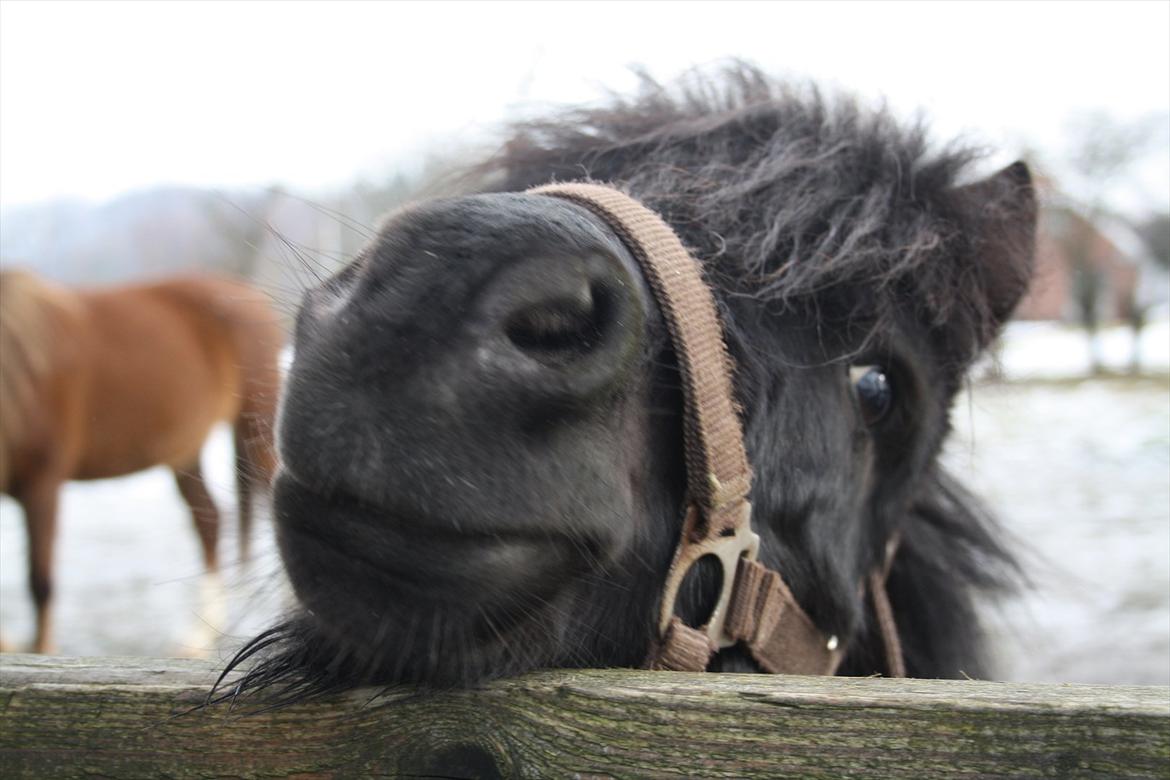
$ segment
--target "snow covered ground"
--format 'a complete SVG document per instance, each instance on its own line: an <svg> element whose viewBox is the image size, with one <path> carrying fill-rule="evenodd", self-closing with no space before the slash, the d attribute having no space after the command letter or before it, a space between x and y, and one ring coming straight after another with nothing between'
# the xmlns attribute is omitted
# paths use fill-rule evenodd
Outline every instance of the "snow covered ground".
<svg viewBox="0 0 1170 780"><path fill-rule="evenodd" d="M1108 379L1079 382L975 385L957 404L953 416L956 433L947 446L946 463L991 505L1012 537L1033 586L990 615L999 650L998 678L1026 681L1170 684L1170 380L1163 379Z"/></svg>
<svg viewBox="0 0 1170 780"><path fill-rule="evenodd" d="M1091 364L1091 351L1088 340L1082 330L1062 324L1046 322L1014 322L1009 325L1002 344L1000 360L1004 374L1012 380L1079 378L1088 375ZM1164 314L1143 328L1137 344L1142 371L1157 374L1170 373L1170 319ZM1121 326L1103 328L1098 335L1097 349L1103 369L1110 372L1128 372L1135 345L1132 330Z"/></svg>
<svg viewBox="0 0 1170 780"><path fill-rule="evenodd" d="M209 648L188 646L187 639L201 621L197 596L202 568L201 555L190 515L179 495L170 471L160 467L118 479L68 483L63 492L59 522L56 573L56 636L60 653L71 655L191 655ZM231 430L225 425L214 430L201 459L209 488L224 517L220 551L227 588L228 623L219 645L224 650L240 643L280 611L287 594L266 508L255 521L252 562L245 568L238 565ZM33 612L26 587L26 543L22 515L16 503L5 497L0 498L0 634L9 645L25 646L31 637Z"/></svg>
<svg viewBox="0 0 1170 780"><path fill-rule="evenodd" d="M947 449L946 462L997 509L1010 533L1017 539L1035 587L992 613L1000 663L998 675L1002 679L1115 683L1170 684L1170 378L1170 322L1163 319L1148 326L1142 338L1143 363L1155 376L1074 381L1089 364L1083 335L1056 325L1013 324L1001 357L1009 383L977 383L957 403L954 415L956 433ZM190 520L167 470L157 469L122 479L71 484L64 490L58 557L58 642L62 653L169 655L197 651L183 642L198 617L199 554ZM288 598L267 517L257 522L254 559L248 567L227 566L229 623L216 651L225 653L281 612ZM33 616L25 588L25 545L22 518L13 501L0 499L0 632L11 645L28 641ZM204 452L204 472L225 515L224 560L236 561L229 432L217 429ZM1121 371L1128 365L1130 342L1126 330L1103 332L1100 349L1106 365Z"/></svg>

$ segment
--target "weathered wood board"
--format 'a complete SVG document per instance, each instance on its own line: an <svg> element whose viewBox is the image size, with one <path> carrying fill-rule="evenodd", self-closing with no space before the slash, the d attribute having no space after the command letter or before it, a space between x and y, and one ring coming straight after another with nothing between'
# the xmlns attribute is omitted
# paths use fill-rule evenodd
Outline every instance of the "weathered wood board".
<svg viewBox="0 0 1170 780"><path fill-rule="evenodd" d="M544 672L463 691L423 694L410 690L366 691L247 717L224 706L189 711L205 697L216 668L207 662L152 659L77 659L0 655L0 777L218 778L223 777L909 777L1170 777L1170 688L1023 685L983 682L786 677L599 670Z"/></svg>

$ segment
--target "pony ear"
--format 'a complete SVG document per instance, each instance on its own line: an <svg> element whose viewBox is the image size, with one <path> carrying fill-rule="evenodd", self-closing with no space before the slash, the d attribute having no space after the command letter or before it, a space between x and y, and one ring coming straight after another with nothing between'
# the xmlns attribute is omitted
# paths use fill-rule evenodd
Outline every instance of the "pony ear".
<svg viewBox="0 0 1170 780"><path fill-rule="evenodd" d="M965 213L971 215L971 262L992 319L991 326L995 331L1008 319L1027 290L1033 274L1037 211L1037 200L1031 172L1025 162L1017 161L987 178L956 189Z"/></svg>

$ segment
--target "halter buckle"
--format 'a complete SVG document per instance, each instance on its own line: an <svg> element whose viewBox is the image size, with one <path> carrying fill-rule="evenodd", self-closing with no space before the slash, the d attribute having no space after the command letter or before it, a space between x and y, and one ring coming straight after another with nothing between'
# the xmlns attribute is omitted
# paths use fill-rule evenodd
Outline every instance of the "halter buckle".
<svg viewBox="0 0 1170 780"><path fill-rule="evenodd" d="M660 615L659 636L664 638L675 614L675 607L681 585L693 565L702 558L711 555L719 560L722 571L722 583L719 598L706 624L698 629L706 634L713 647L720 649L734 645L737 640L725 634L724 629L728 608L734 588L740 559L757 560L760 538L751 528L751 504L744 499L736 510L741 514L734 525L732 534L704 538L698 541L690 541L689 531L696 526L701 510L693 504L688 507L683 529L683 535L665 584Z"/></svg>

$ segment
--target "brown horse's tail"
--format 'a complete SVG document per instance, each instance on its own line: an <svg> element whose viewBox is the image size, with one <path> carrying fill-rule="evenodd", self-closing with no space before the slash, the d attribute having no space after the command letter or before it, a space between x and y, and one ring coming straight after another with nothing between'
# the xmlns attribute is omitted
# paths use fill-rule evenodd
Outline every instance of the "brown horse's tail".
<svg viewBox="0 0 1170 780"><path fill-rule="evenodd" d="M284 340L284 334L275 313L268 304L257 299L243 316L245 320L237 330L236 343L240 369L240 407L233 424L236 478L239 507L239 549L241 562L249 560L254 491L257 487L267 495L276 467L276 459L273 430L280 383L279 356Z"/></svg>
<svg viewBox="0 0 1170 780"><path fill-rule="evenodd" d="M260 487L266 491L271 483L275 468L275 455L272 441L273 407L256 404L248 404L242 409L234 424L235 467L239 508L239 553L241 562L249 561L253 508L253 487Z"/></svg>

